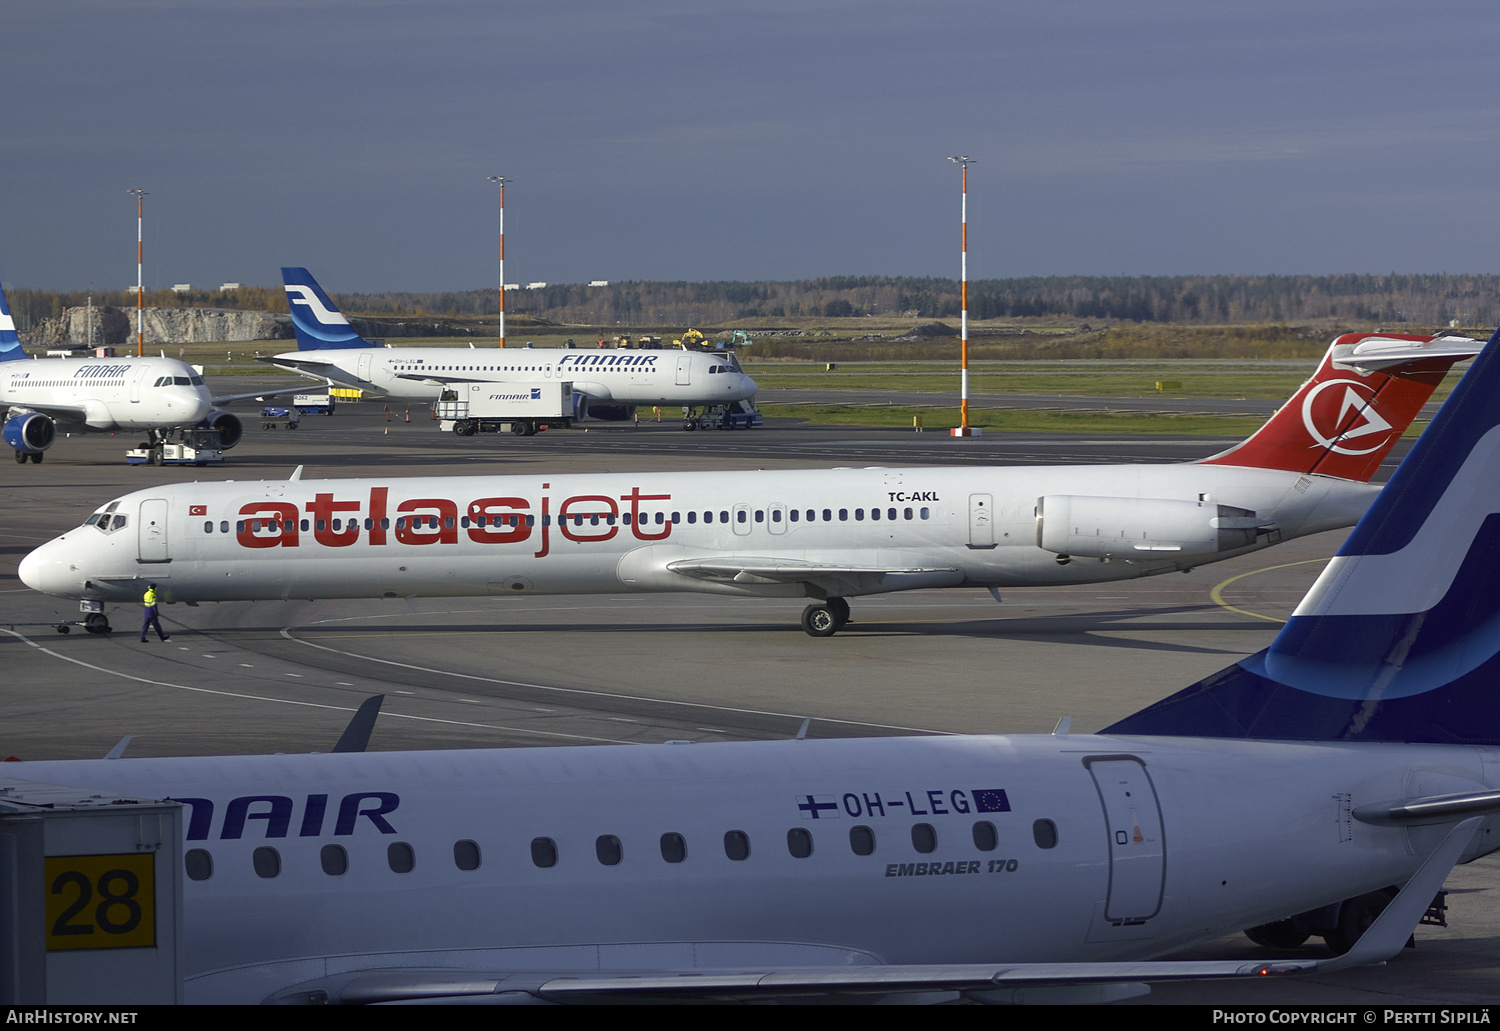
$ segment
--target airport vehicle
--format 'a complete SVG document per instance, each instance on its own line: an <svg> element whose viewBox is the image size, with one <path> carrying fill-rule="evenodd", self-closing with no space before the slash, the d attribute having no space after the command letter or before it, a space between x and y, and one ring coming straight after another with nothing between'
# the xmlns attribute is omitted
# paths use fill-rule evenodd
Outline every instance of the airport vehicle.
<svg viewBox="0 0 1500 1031"><path fill-rule="evenodd" d="M1500 848L1500 601L1491 561L1500 506L1500 353L1485 353L1269 648L1096 734L909 737L376 753L329 754L5 763L0 782L176 800L184 805L183 908L187 1002L561 1002L955 998L984 1002L1089 1002L1140 994L1154 978L1282 976L1394 959L1453 866ZM1157 960L1239 928L1289 940L1323 921L1338 957L1243 962ZM118 876L104 897L122 912L145 911L145 901ZM44 893L38 876L17 892Z"/></svg>
<svg viewBox="0 0 1500 1031"><path fill-rule="evenodd" d="M334 396L330 393L301 393L293 395L292 404L302 414L313 414L332 415L336 404Z"/></svg>
<svg viewBox="0 0 1500 1031"><path fill-rule="evenodd" d="M733 402L753 396L757 387L731 356L693 351L581 351L562 349L376 347L357 334L305 268L282 268L282 272L298 341L298 350L258 359L331 385L374 392L393 398L436 402L443 390L463 383L531 384L567 380L582 397L577 418L630 419L637 405L697 406Z"/></svg>
<svg viewBox="0 0 1500 1031"><path fill-rule="evenodd" d="M1112 581L1193 568L1295 537L1354 524L1379 490L1367 482L1450 365L1481 347L1467 338L1398 338L1351 335L1336 339L1313 378L1255 436L1220 455L1186 465L918 468L305 480L181 484L149 488L110 501L83 526L32 552L19 567L23 581L39 590L86 603L97 626L102 602L134 601L152 580L168 603L259 599L690 591L811 600L801 615L805 632L828 637L848 621L850 597L919 588L1040 586Z"/></svg>
<svg viewBox="0 0 1500 1031"><path fill-rule="evenodd" d="M199 373L179 360L163 358L26 359L3 293L0 289L0 409L5 410L3 436L19 463L40 464L59 433L146 431L145 452L159 464L171 429L196 429L217 434L216 451L231 449L241 437L241 424L234 414L215 408L215 404L236 398L213 399Z"/></svg>
<svg viewBox="0 0 1500 1031"><path fill-rule="evenodd" d="M126 452L126 463L133 465L145 464L164 465L192 465L200 467L223 462L223 453L219 443L221 435L216 431L193 428L184 430L169 430L160 442L144 444Z"/></svg>
<svg viewBox="0 0 1500 1031"><path fill-rule="evenodd" d="M499 432L507 429L516 435L533 436L541 429L570 427L575 408L575 396L572 383L554 381L535 384L512 385L488 383L458 384L443 393L435 407L441 430L461 436L471 436L481 432Z"/></svg>
<svg viewBox="0 0 1500 1031"><path fill-rule="evenodd" d="M684 430L705 429L749 429L761 426L764 422L761 414L749 400L723 405L712 406L699 415L692 410L687 410L684 419Z"/></svg>

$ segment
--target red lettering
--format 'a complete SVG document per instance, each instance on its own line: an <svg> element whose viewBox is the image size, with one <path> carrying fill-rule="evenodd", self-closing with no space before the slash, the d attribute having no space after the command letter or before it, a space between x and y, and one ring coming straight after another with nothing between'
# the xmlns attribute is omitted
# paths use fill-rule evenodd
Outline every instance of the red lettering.
<svg viewBox="0 0 1500 1031"><path fill-rule="evenodd" d="M299 513L296 504L266 501L252 502L242 506L236 530L236 538L240 546L250 548L298 547L298 523Z"/></svg>
<svg viewBox="0 0 1500 1031"><path fill-rule="evenodd" d="M369 541L371 545L383 545L387 543L386 528L388 488L384 487L374 487L370 493L369 516L370 522Z"/></svg>
<svg viewBox="0 0 1500 1031"><path fill-rule="evenodd" d="M590 496L577 496L566 499L559 508L559 527L565 538L579 542L606 541L614 537L618 531L618 527L609 523L619 515L613 500L607 496ZM588 532L596 525L595 518L605 532ZM591 507L592 511L576 512L575 507ZM599 505L605 506L603 511L599 510ZM570 516L573 520L571 528L569 522Z"/></svg>
<svg viewBox="0 0 1500 1031"><path fill-rule="evenodd" d="M541 550L534 553L534 557L541 558L548 554L550 542L549 537L549 525L550 521L549 510L549 499L544 494L541 500ZM544 489L549 484L543 484Z"/></svg>
<svg viewBox="0 0 1500 1031"><path fill-rule="evenodd" d="M360 508L358 501L334 502L332 493L317 493L313 501L305 505L313 520L314 537L317 543L332 547L342 547L354 544L358 538L358 519L349 519L343 529L336 531L332 529L333 516L335 512L357 512Z"/></svg>
<svg viewBox="0 0 1500 1031"><path fill-rule="evenodd" d="M396 539L401 544L421 545L436 543L457 543L457 507L454 502L444 499L414 499L400 504L397 509L398 513L410 513L412 517L404 520L398 518L396 526Z"/></svg>
<svg viewBox="0 0 1500 1031"><path fill-rule="evenodd" d="M671 494L655 495L642 495L638 487L634 487L630 495L621 496L621 500L630 502L631 526L633 534L640 540L662 540L670 536L673 524L667 520L659 532L648 532L643 529L644 523L640 508L640 501L671 500Z"/></svg>
<svg viewBox="0 0 1500 1031"><path fill-rule="evenodd" d="M512 513L523 513L529 510L529 504L525 499L509 497L481 498L468 504L468 515L472 525L467 532L470 539L478 543L493 544L519 543L529 538L532 529L526 522L526 516ZM481 519L487 525L478 525Z"/></svg>

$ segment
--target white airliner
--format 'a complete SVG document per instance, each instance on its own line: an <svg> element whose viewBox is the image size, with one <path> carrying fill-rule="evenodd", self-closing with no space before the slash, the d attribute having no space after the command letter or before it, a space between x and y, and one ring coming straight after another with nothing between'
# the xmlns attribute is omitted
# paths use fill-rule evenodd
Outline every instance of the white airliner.
<svg viewBox="0 0 1500 1031"><path fill-rule="evenodd" d="M201 376L184 362L166 358L107 358L26 360L4 294L0 289L0 410L5 410L3 438L14 449L16 462L39 464L59 433L134 430L147 431L148 447L159 443L167 429L196 428L219 430L219 449L228 450L241 438L241 424L235 415L218 409Z"/></svg>
<svg viewBox="0 0 1500 1031"><path fill-rule="evenodd" d="M1395 958L1452 867L1500 848L1500 596L1492 570L1500 514L1500 353L1483 355L1270 648L1093 735L969 736L276 756L5 763L3 780L182 802L186 1001L194 1003L459 1001L495 1003L916 997L941 991L978 1001L1092 1001L1140 993L1150 979L1318 972ZM1239 929L1284 951L1319 933L1343 956L1254 962L1171 961L1157 958ZM104 892L97 921L76 901L68 929L104 940L150 909L122 874ZM44 894L41 876L16 881L22 899Z"/></svg>
<svg viewBox="0 0 1500 1031"><path fill-rule="evenodd" d="M1466 338L1391 337L1351 334L1336 339L1314 377L1253 437L1225 453L1193 464L1063 467L929 468L332 480L248 482L163 485L109 501L82 526L27 555L19 571L28 586L83 602L95 631L107 630L100 603L137 600L151 581L166 602L683 591L810 600L801 623L812 636L830 636L849 620L848 597L918 588L1040 586L1110 581L1190 568L1355 522L1379 490L1367 482L1453 362L1476 354L1481 344Z"/></svg>
<svg viewBox="0 0 1500 1031"><path fill-rule="evenodd" d="M629 419L631 410L640 405L697 407L729 404L753 397L757 384L742 371L734 355L682 350L582 350L507 348L376 347L356 333L305 267L281 269L300 349L259 359L332 385L375 392L393 398L433 401L451 384L479 382L520 383L552 380L570 382L581 399L579 418Z"/></svg>

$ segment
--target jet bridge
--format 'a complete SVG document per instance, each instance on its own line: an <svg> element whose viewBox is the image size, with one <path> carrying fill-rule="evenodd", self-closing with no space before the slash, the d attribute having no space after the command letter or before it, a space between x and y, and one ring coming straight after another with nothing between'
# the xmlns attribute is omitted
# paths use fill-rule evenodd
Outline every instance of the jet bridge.
<svg viewBox="0 0 1500 1031"><path fill-rule="evenodd" d="M0 774L0 1005L157 1005L183 1002L182 887L181 803L124 797L92 790L9 780Z"/></svg>

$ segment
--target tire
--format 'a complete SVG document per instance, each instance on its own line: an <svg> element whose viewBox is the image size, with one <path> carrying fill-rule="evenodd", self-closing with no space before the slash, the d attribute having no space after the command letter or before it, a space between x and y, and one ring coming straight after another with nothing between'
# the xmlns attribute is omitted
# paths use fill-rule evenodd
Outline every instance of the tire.
<svg viewBox="0 0 1500 1031"><path fill-rule="evenodd" d="M696 421L691 419L684 419L683 426L684 431L694 431L697 427Z"/></svg>
<svg viewBox="0 0 1500 1031"><path fill-rule="evenodd" d="M526 435L526 428L525 424L519 421L514 421L510 423L510 428L513 435Z"/></svg>
<svg viewBox="0 0 1500 1031"><path fill-rule="evenodd" d="M1377 891L1346 900L1341 909L1336 929L1324 935L1328 947L1338 956L1348 952L1391 901L1392 895L1386 891Z"/></svg>
<svg viewBox="0 0 1500 1031"><path fill-rule="evenodd" d="M846 599L839 597L827 598L827 605L836 617L838 628L842 628L850 622L850 607Z"/></svg>
<svg viewBox="0 0 1500 1031"><path fill-rule="evenodd" d="M87 632L93 634L109 634L112 629L106 616L101 613L92 613L84 621L84 627Z"/></svg>
<svg viewBox="0 0 1500 1031"><path fill-rule="evenodd" d="M1296 919L1287 919L1252 927L1244 932L1251 941L1264 947L1281 950L1298 948L1310 937L1310 932L1300 929Z"/></svg>
<svg viewBox="0 0 1500 1031"><path fill-rule="evenodd" d="M826 605L820 604L814 604L806 607L802 613L801 622L802 628L809 636L818 637L829 637L836 633L840 625L835 612Z"/></svg>
<svg viewBox="0 0 1500 1031"><path fill-rule="evenodd" d="M15 458L18 464L26 464L28 457L27 453L22 451L15 451Z"/></svg>
<svg viewBox="0 0 1500 1031"><path fill-rule="evenodd" d="M30 457L32 464L41 464L44 457L44 452L33 452Z"/></svg>

